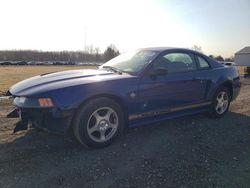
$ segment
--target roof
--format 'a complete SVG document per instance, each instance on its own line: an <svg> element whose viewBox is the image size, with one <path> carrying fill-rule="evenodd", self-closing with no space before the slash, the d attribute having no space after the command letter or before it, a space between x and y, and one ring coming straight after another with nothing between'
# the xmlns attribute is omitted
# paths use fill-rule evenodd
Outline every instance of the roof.
<svg viewBox="0 0 250 188"><path fill-rule="evenodd" d="M175 49L172 47L148 47L144 48L139 48L145 50L159 51L164 51L170 49Z"/></svg>
<svg viewBox="0 0 250 188"><path fill-rule="evenodd" d="M197 51L195 51L190 49L184 48L170 47L149 47L145 48L139 48L145 50L149 50L161 52L168 50L182 50L188 52L192 52L190 51L195 52Z"/></svg>
<svg viewBox="0 0 250 188"><path fill-rule="evenodd" d="M248 46L235 53L236 55L245 54L250 54L250 46Z"/></svg>

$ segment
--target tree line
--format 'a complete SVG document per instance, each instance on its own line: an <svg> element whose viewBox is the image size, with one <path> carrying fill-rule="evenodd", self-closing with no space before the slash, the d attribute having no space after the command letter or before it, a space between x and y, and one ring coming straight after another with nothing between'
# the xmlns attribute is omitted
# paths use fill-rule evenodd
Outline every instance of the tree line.
<svg viewBox="0 0 250 188"><path fill-rule="evenodd" d="M232 56L228 58L224 58L220 55L214 56L216 55L209 55L209 57L218 61L222 61L233 62L234 60L233 56ZM195 45L191 47L191 49L199 52L203 53L202 48L201 46Z"/></svg>
<svg viewBox="0 0 250 188"><path fill-rule="evenodd" d="M4 50L0 51L0 61L23 61L27 62L32 61L55 61L76 62L105 62L120 54L119 50L115 47L116 46L112 44L107 47L103 53L100 53L100 51L98 47L94 48L93 46L89 46L83 51L48 51L26 50ZM224 59L221 55L217 56L211 55L208 56L218 61L233 61L233 57L227 58ZM202 52L202 47L200 46L194 45L191 49L201 52Z"/></svg>
<svg viewBox="0 0 250 188"><path fill-rule="evenodd" d="M57 61L78 62L103 62L107 61L120 54L119 50L113 45L111 43L102 54L99 52L99 48L94 48L91 46L85 49L85 51L48 51L26 50L4 50L0 51L0 61L27 61L25 62L32 61Z"/></svg>

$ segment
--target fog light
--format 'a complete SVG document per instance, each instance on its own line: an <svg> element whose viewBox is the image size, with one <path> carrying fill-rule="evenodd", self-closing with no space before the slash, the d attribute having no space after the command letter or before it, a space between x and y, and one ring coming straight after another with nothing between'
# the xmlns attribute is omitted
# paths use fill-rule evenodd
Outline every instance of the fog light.
<svg viewBox="0 0 250 188"><path fill-rule="evenodd" d="M39 98L38 100L41 107L53 107L54 106L52 100L49 98Z"/></svg>

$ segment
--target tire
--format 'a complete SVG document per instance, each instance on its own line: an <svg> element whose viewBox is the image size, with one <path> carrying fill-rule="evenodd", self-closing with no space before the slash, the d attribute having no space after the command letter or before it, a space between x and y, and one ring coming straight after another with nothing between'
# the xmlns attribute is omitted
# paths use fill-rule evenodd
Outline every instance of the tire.
<svg viewBox="0 0 250 188"><path fill-rule="evenodd" d="M74 118L73 127L74 136L75 136L78 142L85 146L93 148L99 148L104 147L112 143L118 135L122 133L124 128L125 122L125 118L124 113L120 105L113 100L109 98L104 97L100 97L89 101L81 107Z"/></svg>
<svg viewBox="0 0 250 188"><path fill-rule="evenodd" d="M231 100L231 98L229 90L227 87L220 87L215 93L212 101L210 113L212 116L218 118L222 118L227 112L229 108Z"/></svg>

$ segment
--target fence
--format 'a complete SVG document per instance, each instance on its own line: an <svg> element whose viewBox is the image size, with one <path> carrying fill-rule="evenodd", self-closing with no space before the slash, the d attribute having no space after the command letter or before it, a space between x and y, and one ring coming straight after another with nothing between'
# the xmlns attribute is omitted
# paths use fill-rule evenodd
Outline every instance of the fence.
<svg viewBox="0 0 250 188"><path fill-rule="evenodd" d="M248 66L244 68L244 77L250 77L250 66Z"/></svg>

